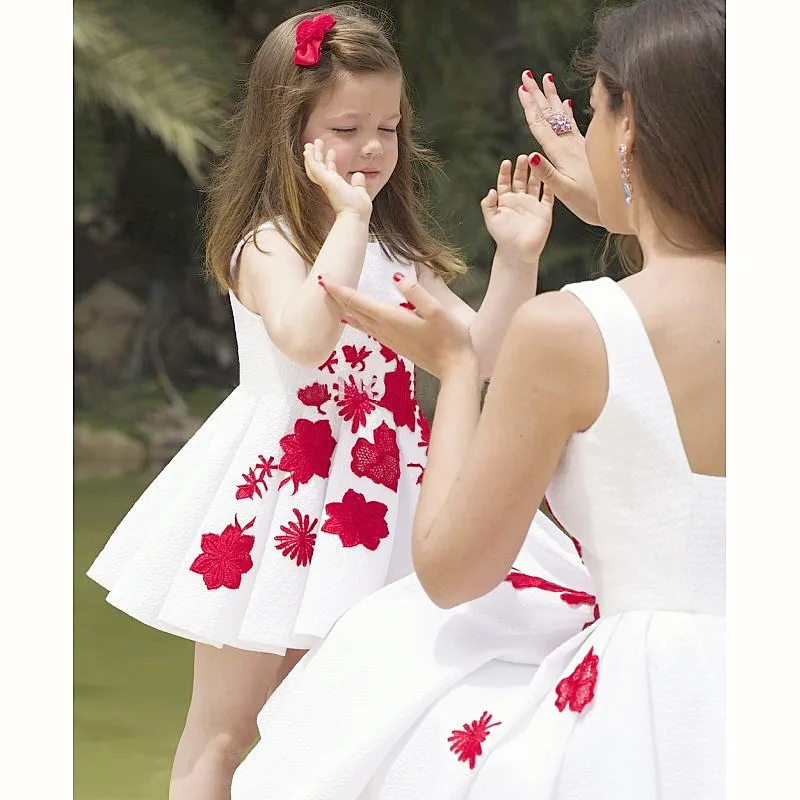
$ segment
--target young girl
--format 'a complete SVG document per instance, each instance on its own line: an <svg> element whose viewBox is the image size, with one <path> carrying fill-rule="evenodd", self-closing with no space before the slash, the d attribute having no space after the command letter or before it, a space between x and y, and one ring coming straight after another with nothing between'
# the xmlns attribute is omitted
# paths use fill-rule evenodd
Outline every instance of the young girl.
<svg viewBox="0 0 800 800"><path fill-rule="evenodd" d="M484 376L489 374L507 323L517 306L536 292L536 264L528 255L530 239L550 223L553 197L528 177L526 156L501 164L497 187L481 202L489 229L498 244L490 285L478 316L446 287L445 280L466 268L458 256L424 229L413 191L412 168L425 154L411 139L411 112L397 55L378 24L350 7L340 5L321 15L300 14L271 31L255 57L233 144L211 194L207 250L208 266L222 289L229 291L239 348L240 384L136 502L88 573L109 590L108 602L149 625L196 641L192 699L172 769L171 799L216 800L229 795L232 772L257 735L256 716L269 694L307 650L356 602L410 571L410 529L425 461L429 428L414 398L414 365L366 335L342 324L340 313L319 282L321 274L387 302L402 306L404 299L390 279L414 274L446 308L469 326Z"/></svg>

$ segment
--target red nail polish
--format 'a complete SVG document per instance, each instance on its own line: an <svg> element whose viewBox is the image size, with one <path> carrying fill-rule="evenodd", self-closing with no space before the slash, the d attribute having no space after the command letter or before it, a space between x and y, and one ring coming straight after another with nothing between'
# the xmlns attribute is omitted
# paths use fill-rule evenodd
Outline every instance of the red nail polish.
<svg viewBox="0 0 800 800"><path fill-rule="evenodd" d="M523 84L521 87L523 91L527 92L529 91Z"/></svg>
<svg viewBox="0 0 800 800"><path fill-rule="evenodd" d="M529 69L525 71L525 75L529 78L533 80L534 76L531 70L529 70Z"/></svg>
<svg viewBox="0 0 800 800"><path fill-rule="evenodd" d="M554 77L552 74L548 74L547 77L548 80L552 83L554 83Z"/></svg>
<svg viewBox="0 0 800 800"><path fill-rule="evenodd" d="M534 166L538 166L540 164L541 160L541 156L537 153L536 153L532 155L530 159L530 163Z"/></svg>
<svg viewBox="0 0 800 800"><path fill-rule="evenodd" d="M574 107L573 106L573 102L571 99L567 99L567 101L566 101L570 108Z"/></svg>
<svg viewBox="0 0 800 800"><path fill-rule="evenodd" d="M405 276L401 273L398 272L393 274L393 280L396 282L400 282L404 277Z"/></svg>

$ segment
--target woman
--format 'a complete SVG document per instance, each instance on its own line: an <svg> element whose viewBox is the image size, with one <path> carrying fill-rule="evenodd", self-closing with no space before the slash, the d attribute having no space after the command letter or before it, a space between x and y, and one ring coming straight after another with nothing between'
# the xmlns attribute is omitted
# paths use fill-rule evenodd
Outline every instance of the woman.
<svg viewBox="0 0 800 800"><path fill-rule="evenodd" d="M269 747L254 749L235 776L233 800L261 797L383 800L530 797L540 800L711 800L724 797L725 387L725 13L723 0L644 0L605 19L594 56L593 115L584 143L546 78L544 95L526 74L520 94L532 127L560 175L545 180L584 219L596 218L610 232L636 235L643 255L643 269L616 284L607 278L575 284L526 302L510 324L482 413L475 353L464 328L410 277L397 282L416 313L390 307L329 282L327 288L349 322L432 372L442 381L412 540L416 577L386 588L345 615L261 713L259 728ZM548 612L547 600L589 609L586 588L552 579L569 568L545 533L526 534L544 494L554 515L575 540L594 585L596 620L585 626ZM529 613L504 616L505 595L532 596Z"/></svg>

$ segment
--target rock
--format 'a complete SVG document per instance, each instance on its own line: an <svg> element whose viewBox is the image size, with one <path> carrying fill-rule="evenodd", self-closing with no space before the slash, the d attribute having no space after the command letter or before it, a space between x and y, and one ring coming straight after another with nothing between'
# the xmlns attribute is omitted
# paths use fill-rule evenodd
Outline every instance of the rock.
<svg viewBox="0 0 800 800"><path fill-rule="evenodd" d="M93 370L100 370L112 375L118 374L124 369L131 339L138 322L144 312L144 306L135 296L119 287L112 282L104 279L97 282L79 298L74 307L74 349L76 358Z"/></svg>
<svg viewBox="0 0 800 800"><path fill-rule="evenodd" d="M186 409L177 405L160 408L153 412L138 426L147 440L148 464L149 468L161 468L176 454L201 426L202 421L190 415Z"/></svg>
<svg viewBox="0 0 800 800"><path fill-rule="evenodd" d="M76 472L83 474L110 475L128 471L136 471L144 468L147 460L147 448L143 442L118 430L110 429L97 429L85 424L75 424L73 430L73 456Z"/></svg>

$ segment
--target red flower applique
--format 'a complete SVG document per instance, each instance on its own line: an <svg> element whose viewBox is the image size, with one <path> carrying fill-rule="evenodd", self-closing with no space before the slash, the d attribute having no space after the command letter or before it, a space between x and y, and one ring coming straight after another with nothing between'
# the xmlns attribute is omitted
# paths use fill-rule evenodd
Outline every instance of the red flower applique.
<svg viewBox="0 0 800 800"><path fill-rule="evenodd" d="M242 575L254 567L250 554L255 540L253 535L244 535L243 531L248 529L255 523L255 518L242 528L235 515L234 523L228 525L221 534L206 533L201 536L201 553L190 566L191 571L202 575L208 590L218 589L223 586L230 589L236 589L240 587Z"/></svg>
<svg viewBox="0 0 800 800"><path fill-rule="evenodd" d="M596 597L588 593L563 587L538 577L528 575L518 571L513 571L504 579L518 590L529 588L536 588L541 590L560 593L561 600L570 606L591 605L596 604Z"/></svg>
<svg viewBox="0 0 800 800"><path fill-rule="evenodd" d="M384 359L388 362L399 360L398 354L390 348L380 344L380 352Z"/></svg>
<svg viewBox="0 0 800 800"><path fill-rule="evenodd" d="M385 360L385 361L389 362L400 359L397 353L388 347L387 347L373 337L368 335L367 338L374 342L378 345L380 349L380 353Z"/></svg>
<svg viewBox="0 0 800 800"><path fill-rule="evenodd" d="M296 44L294 56L294 64L306 67L315 65L320 61L322 43L325 35L337 22L331 14L320 14L310 19L306 19L300 22L296 30Z"/></svg>
<svg viewBox="0 0 800 800"><path fill-rule="evenodd" d="M344 547L354 547L360 544L372 551L377 549L381 540L390 535L385 518L388 509L385 504L375 501L367 501L363 495L348 488L340 503L327 503L325 509L329 517L321 527L322 531L339 536Z"/></svg>
<svg viewBox="0 0 800 800"><path fill-rule="evenodd" d="M378 404L391 412L397 427L406 426L413 432L416 427L416 413L417 405L412 392L412 377L402 361L398 360L395 370L385 375L385 394Z"/></svg>
<svg viewBox="0 0 800 800"><path fill-rule="evenodd" d="M321 406L331 399L331 395L326 385L316 382L308 386L299 389L297 393L298 398L304 405L317 408L318 412L324 416Z"/></svg>
<svg viewBox="0 0 800 800"><path fill-rule="evenodd" d="M396 436L396 432L383 421L376 429L374 433L374 443L363 437L358 439L352 449L351 469L356 476L368 478L377 484L383 485L397 492L400 474L399 451Z"/></svg>
<svg viewBox="0 0 800 800"><path fill-rule="evenodd" d="M352 345L344 345L342 351L346 361L355 370L364 371L366 367L366 360L371 353L364 345L359 349Z"/></svg>
<svg viewBox="0 0 800 800"><path fill-rule="evenodd" d="M316 537L313 531L319 520L315 518L311 523L308 515L303 516L296 507L293 511L297 521L290 521L279 529L286 535L279 535L275 537L276 547L286 557L295 561L298 566L307 566L312 559Z"/></svg>
<svg viewBox="0 0 800 800"><path fill-rule="evenodd" d="M570 675L559 682L556 687L557 698L555 704L559 711L564 711L567 705L572 712L581 713L594 697L598 671L599 657L593 653L593 648L590 649L581 662Z"/></svg>
<svg viewBox="0 0 800 800"><path fill-rule="evenodd" d="M317 368L320 372L326 369L331 373L329 374L334 374L334 367L339 363L337 355L335 349L325 362Z"/></svg>
<svg viewBox="0 0 800 800"><path fill-rule="evenodd" d="M330 423L325 419L314 422L304 419L299 419L295 421L294 432L283 437L279 442L284 454L279 465L280 470L290 473L280 484L281 488L291 479L294 484L294 493L299 485L307 483L315 474L326 479L329 474L331 458L337 443L332 435Z"/></svg>
<svg viewBox="0 0 800 800"><path fill-rule="evenodd" d="M425 470L425 468L422 464L412 463L405 465L409 468L416 468L421 470L416 482L416 485L420 485L422 482Z"/></svg>
<svg viewBox="0 0 800 800"><path fill-rule="evenodd" d="M356 382L354 376L350 375L347 381L338 389L336 404L339 408L339 414L346 421L352 421L351 428L352 433L356 433L359 428L366 424L366 417L376 408L376 403L370 391L362 381Z"/></svg>
<svg viewBox="0 0 800 800"><path fill-rule="evenodd" d="M458 754L458 761L469 763L469 768L474 770L477 757L482 755L482 745L489 733L489 729L503 723L499 722L490 723L492 716L485 710L479 719L464 725L462 730L455 729L447 740L452 743L450 747L451 752Z"/></svg>
<svg viewBox="0 0 800 800"><path fill-rule="evenodd" d="M600 617L600 611L599 606L596 602L593 608L593 618L589 621L583 626L582 631L594 624Z"/></svg>
<svg viewBox="0 0 800 800"><path fill-rule="evenodd" d="M271 456L268 462L263 455L259 455L258 461L254 467L250 468L248 472L241 475L245 482L237 486L236 499L252 499L255 494L260 498L262 497L261 488L262 485L265 493L268 489L266 479L272 477L272 471L277 469L277 465L273 464L274 458Z"/></svg>

